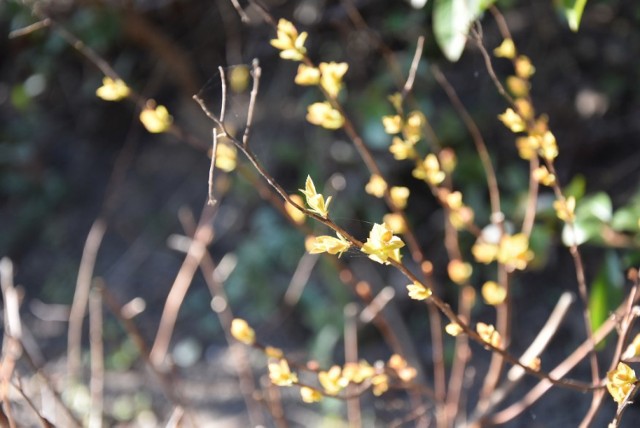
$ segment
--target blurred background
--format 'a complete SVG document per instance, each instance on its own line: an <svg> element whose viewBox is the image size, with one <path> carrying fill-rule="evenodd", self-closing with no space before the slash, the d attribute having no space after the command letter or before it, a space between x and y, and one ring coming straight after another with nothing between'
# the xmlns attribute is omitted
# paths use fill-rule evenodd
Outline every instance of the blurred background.
<svg viewBox="0 0 640 428"><path fill-rule="evenodd" d="M360 238L387 212L382 202L362 191L370 177L346 135L313 126L305 122L306 106L322 97L317 90L294 85L297 63L281 60L269 42L276 34L254 7L243 4L251 20L244 24L228 0L101 1L97 0L7 1L0 3L0 253L15 264L15 282L23 288L22 317L41 365L54 378L64 377L69 312L86 237L96 218L105 218L107 230L98 252L94 272L121 304L142 297L147 308L134 319L145 339L153 341L167 295L184 258L180 217L199 217L207 197L211 124L191 97L197 93L217 112L221 91L219 66L233 83L229 95L228 127L243 131L251 82L247 72L254 57L263 68L250 145L287 192L296 193L309 173L325 194L334 194L334 220ZM585 256L588 279L603 318L621 302L625 270L640 261L637 236L640 213L640 65L640 4L629 0L589 1L578 33L572 32L552 0L537 2L498 0L519 51L530 57L536 68L531 94L537 111L546 113L561 150L557 165L560 183L584 201ZM380 117L394 112L387 98L404 83L419 35L427 38L414 89L415 101L428 118L443 147L454 148L460 162L453 181L475 212L478 225L489 223L488 197L483 169L465 127L429 70L438 64L481 129L495 163L507 218L517 225L521 223L528 186L528 165L518 158L513 135L495 118L507 107L488 76L481 53L470 43L459 63L447 63L433 40L431 2L344 0L263 1L273 17L285 17L310 34L306 46L313 61L348 61L344 102L347 110L392 184L412 188L407 212L437 278L447 286L443 299L455 303L457 288L447 279L442 210L424 186L411 177L412 165L392 159ZM239 171L219 176L220 203L214 221L215 237L208 250L223 269L225 287L233 313L254 325L261 342L282 347L292 359L316 360L325 367L342 360L343 307L356 299L328 258L305 260L304 239L259 193L259 180L242 158ZM178 315L169 353L190 403L206 426L246 426L248 421L221 325L211 307L211 295L201 274L197 273ZM516 331L514 347L522 350L534 337L563 291L576 291L574 266L560 239L562 224L554 217L552 193L542 192L532 246L537 255L530 272L515 277ZM114 426L152 426L166 422L172 411L145 370L132 339L106 310L103 330L107 386L105 413ZM135 91L166 106L188 137L148 134L138 120L139 109L130 102L108 103L94 96L104 75L50 27L9 39L9 33L36 22L31 7L40 8L103 57ZM581 419L589 405L584 395L569 391L554 391L511 426L571 426ZM400 293L387 310L405 324L425 368L431 359L426 312ZM304 406L283 391L291 426L338 426L344 413L343 403L326 400L322 405ZM375 293L389 284L401 292L405 281L391 270L371 265L363 255L347 252L342 260L371 285ZM547 361L558 361L584 339L580 307L576 307L553 341ZM366 325L359 333L360 355L370 360L389 358L390 352L375 328ZM383 426L402 412L402 395L380 402L370 401L367 419ZM503 41L490 14L481 19L485 45L490 52ZM304 283L291 290L293 275L303 265L312 268ZM493 278L492 267L476 266L474 284ZM80 388L66 398L81 410L87 391ZM508 61L495 60L496 71L502 79L512 72ZM264 356L250 352L257 373L264 373ZM479 305L473 317L490 320L493 314ZM467 254L474 237L463 233L461 239ZM85 326L83 362L89 357ZM587 365L571 375L588 377ZM353 19L356 9L369 27ZM319 233L326 232L318 224L307 223ZM203 141L204 149L188 142ZM389 68L390 57L399 68Z"/></svg>

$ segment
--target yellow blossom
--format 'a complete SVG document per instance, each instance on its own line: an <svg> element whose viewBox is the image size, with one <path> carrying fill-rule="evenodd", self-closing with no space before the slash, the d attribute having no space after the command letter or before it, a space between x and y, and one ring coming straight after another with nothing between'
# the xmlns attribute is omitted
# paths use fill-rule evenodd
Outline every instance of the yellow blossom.
<svg viewBox="0 0 640 428"><path fill-rule="evenodd" d="M388 362L388 367L395 371L398 378L404 382L411 382L417 375L417 370L413 367L409 366L406 360L401 356L397 354L393 354L390 358Z"/></svg>
<svg viewBox="0 0 640 428"><path fill-rule="evenodd" d="M523 363L525 365L531 369L535 371L539 371L541 368L541 359L538 357L536 357L531 360Z"/></svg>
<svg viewBox="0 0 640 428"><path fill-rule="evenodd" d="M215 164L217 168L226 172L231 172L236 168L237 162L237 149L232 144L219 143L216 147L216 157Z"/></svg>
<svg viewBox="0 0 640 428"><path fill-rule="evenodd" d="M615 370L609 371L607 375L606 387L616 403L621 404L632 390L638 380L636 377L635 372L627 365L621 362L619 362Z"/></svg>
<svg viewBox="0 0 640 428"><path fill-rule="evenodd" d="M498 254L499 249L498 245L492 243L488 243L482 240L483 239L478 239L472 247L471 251L476 261L481 263L488 264L495 260Z"/></svg>
<svg viewBox="0 0 640 428"><path fill-rule="evenodd" d="M320 216L326 218L328 217L328 208L331 201L332 197L330 197L325 201L323 194L318 194L315 188L315 186L310 176L308 176L306 180L305 186L305 190L299 189L305 196L307 204L310 210L311 211Z"/></svg>
<svg viewBox="0 0 640 428"><path fill-rule="evenodd" d="M127 97L130 93L130 89L123 80L119 79L114 80L109 77L103 77L103 85L96 90L96 95L100 98L107 101L118 101Z"/></svg>
<svg viewBox="0 0 640 428"><path fill-rule="evenodd" d="M516 56L516 48L514 43L511 38L506 38L508 39L504 39L500 46L493 50L495 56L501 58L512 59Z"/></svg>
<svg viewBox="0 0 640 428"><path fill-rule="evenodd" d="M167 131L170 127L173 120L166 107L162 105L157 105L157 107L153 101L150 101L140 114L139 119L147 130L152 133L162 133Z"/></svg>
<svg viewBox="0 0 640 428"><path fill-rule="evenodd" d="M280 50L280 58L298 61L303 59L307 49L303 46L308 35L305 31L299 34L294 25L289 21L285 19L280 19L277 26L277 39L273 39L270 41L271 45Z"/></svg>
<svg viewBox="0 0 640 428"><path fill-rule="evenodd" d="M383 126L386 133L391 135L400 133L402 129L402 125L403 123L402 119L400 115L392 115L388 116L383 116L382 119Z"/></svg>
<svg viewBox="0 0 640 428"><path fill-rule="evenodd" d="M449 220L456 230L461 230L468 224L473 222L474 216L474 212L469 206L463 206L458 209L450 211Z"/></svg>
<svg viewBox="0 0 640 428"><path fill-rule="evenodd" d="M523 270L527 267L528 262L532 260L534 256L533 252L529 248L529 241L527 236L522 233L512 235L507 235L503 236L500 242L499 249L496 257L499 262L505 265L506 269L510 272L514 270Z"/></svg>
<svg viewBox="0 0 640 428"><path fill-rule="evenodd" d="M369 255L369 258L377 262L387 264L389 258L397 262L401 262L400 249L406 244L398 237L393 235L392 230L384 223L382 224L374 224L374 225L365 244L362 246L361 251Z"/></svg>
<svg viewBox="0 0 640 428"><path fill-rule="evenodd" d="M305 65L306 64L300 64L298 68L297 74L294 80L296 84L304 86L310 86L319 84L320 80L320 70L317 68Z"/></svg>
<svg viewBox="0 0 640 428"><path fill-rule="evenodd" d="M509 76L506 80L506 86L513 96L520 98L527 97L529 93L529 85L528 81L519 77L515 76Z"/></svg>
<svg viewBox="0 0 640 428"><path fill-rule="evenodd" d="M520 115L510 108L509 108L503 113L498 116L499 120L503 122L503 124L513 132L516 133L524 131L526 127L525 123Z"/></svg>
<svg viewBox="0 0 640 428"><path fill-rule="evenodd" d="M278 348L270 346L266 346L264 350L265 355L270 358L281 359L284 355L282 350Z"/></svg>
<svg viewBox="0 0 640 428"><path fill-rule="evenodd" d="M376 375L372 377L371 382L373 390L373 393L376 397L381 395L388 390L389 386L388 381L388 376L383 373Z"/></svg>
<svg viewBox="0 0 640 428"><path fill-rule="evenodd" d="M546 166L542 166L535 169L532 173L533 178L540 183L546 186L552 186L556 183L556 178L554 174L551 174L548 170Z"/></svg>
<svg viewBox="0 0 640 428"><path fill-rule="evenodd" d="M491 345L496 348L501 348L502 344L502 340L500 334L496 331L494 326L490 325L480 322L476 323L476 331L483 341Z"/></svg>
<svg viewBox="0 0 640 428"><path fill-rule="evenodd" d="M343 85L342 79L348 68L348 63L338 63L334 62L326 63L319 63L319 67L321 74L320 81L320 85L327 93L331 98L335 98L340 91Z"/></svg>
<svg viewBox="0 0 640 428"><path fill-rule="evenodd" d="M454 337L458 336L458 335L464 331L461 326L457 323L452 322L452 323L447 324L445 327L445 331L450 335Z"/></svg>
<svg viewBox="0 0 640 428"><path fill-rule="evenodd" d="M571 196L563 200L558 200L554 201L553 206L556 212L557 217L561 220L567 222L573 222L575 219L575 210L576 202L575 197Z"/></svg>
<svg viewBox="0 0 640 428"><path fill-rule="evenodd" d="M402 234L406 232L407 226L402 215L395 213L390 213L383 216L383 222L388 225L388 227L392 230L394 234Z"/></svg>
<svg viewBox="0 0 640 428"><path fill-rule="evenodd" d="M313 403L318 402L322 400L322 394L318 391L310 387L304 386L305 387L301 387L300 392L301 398L303 402L308 403Z"/></svg>
<svg viewBox="0 0 640 428"><path fill-rule="evenodd" d="M273 362L268 364L269 377L272 383L279 386L290 386L298 381L297 375L291 371L289 366L286 360L282 359L277 362Z"/></svg>
<svg viewBox="0 0 640 428"><path fill-rule="evenodd" d="M402 130L404 136L406 140L414 143L420 140L422 136L422 129L426 121L426 119L423 113L419 111L412 111L408 116Z"/></svg>
<svg viewBox="0 0 640 428"><path fill-rule="evenodd" d="M334 365L327 371L322 371L318 373L318 379L324 390L327 395L336 395L344 388L348 385L349 379L342 376L342 370L340 366Z"/></svg>
<svg viewBox="0 0 640 428"><path fill-rule="evenodd" d="M406 206L408 197L409 197L410 193L409 189L407 187L399 186L395 186L390 189L390 195L393 202L396 207L403 210Z"/></svg>
<svg viewBox="0 0 640 428"><path fill-rule="evenodd" d="M622 359L624 360L628 360L640 356L640 334L637 334L633 340L627 347L623 354L622 355Z"/></svg>
<svg viewBox="0 0 640 428"><path fill-rule="evenodd" d="M468 263L463 262L458 259L452 259L448 264L447 268L448 274L451 280L457 284L462 285L466 283L470 277L472 273L472 266Z"/></svg>
<svg viewBox="0 0 640 428"><path fill-rule="evenodd" d="M432 295L432 291L418 282L415 282L406 286L409 293L409 298L416 300L425 300Z"/></svg>
<svg viewBox="0 0 640 428"><path fill-rule="evenodd" d="M414 143L403 139L399 137L395 137L392 139L392 143L389 150L394 156L395 160L400 160L413 159L417 157L417 154L414 147Z"/></svg>
<svg viewBox="0 0 640 428"><path fill-rule="evenodd" d="M338 254L339 258L344 252L348 250L351 245L352 244L339 234L337 238L330 236L321 236L315 237L315 239L310 245L309 254L315 254L322 253L326 252L330 254Z"/></svg>
<svg viewBox="0 0 640 428"><path fill-rule="evenodd" d="M530 101L523 98L521 98L514 101L518 113L523 119L525 121L533 119L534 115L534 109Z"/></svg>
<svg viewBox="0 0 640 428"><path fill-rule="evenodd" d="M361 362L355 363L346 363L343 368L342 373L342 377L346 379L350 382L353 382L358 384L361 383L365 380L371 378L375 373L375 369L367 362L364 360L359 361Z"/></svg>
<svg viewBox="0 0 640 428"><path fill-rule="evenodd" d="M306 119L312 124L324 127L324 128L333 130L341 128L344 124L344 117L338 110L333 108L330 103L325 101L326 102L319 102L309 105Z"/></svg>
<svg viewBox="0 0 640 428"><path fill-rule="evenodd" d="M441 183L445 180L446 174L442 171L441 171L438 159L435 155L431 153L425 157L424 161L417 164L416 167L412 172L412 173L415 178L425 180L432 185L437 185Z"/></svg>
<svg viewBox="0 0 640 428"><path fill-rule="evenodd" d="M529 160L533 159L537 154L537 152L540 146L540 138L536 136L528 136L524 137L518 137L516 140L516 146L518 150L519 155L522 159Z"/></svg>
<svg viewBox="0 0 640 428"><path fill-rule="evenodd" d="M552 132L547 130L547 131L543 133L541 137L540 144L539 153L541 157L549 161L555 159L558 155L558 149L556 139Z"/></svg>
<svg viewBox="0 0 640 428"><path fill-rule="evenodd" d="M245 320L237 318L232 320L230 332L233 337L237 340L248 345L253 345L255 342L255 333L254 331Z"/></svg>
<svg viewBox="0 0 640 428"><path fill-rule="evenodd" d="M370 194L379 198L383 197L387 188L387 184L385 180L381 176L377 174L372 174L368 183L366 184L365 189L366 193Z"/></svg>
<svg viewBox="0 0 640 428"><path fill-rule="evenodd" d="M481 291L483 298L487 304L494 306L501 304L505 301L506 297L506 289L493 281L488 281L483 284Z"/></svg>
<svg viewBox="0 0 640 428"><path fill-rule="evenodd" d="M299 225L305 223L306 216L303 211L302 211L288 201L285 201L284 206L287 213L295 223ZM301 196L296 194L292 194L294 195L289 195L290 199L298 205L302 207L304 203Z"/></svg>
<svg viewBox="0 0 640 428"><path fill-rule="evenodd" d="M535 72L535 68L528 57L521 54L515 61L515 67L516 75L521 78L526 79L530 78Z"/></svg>

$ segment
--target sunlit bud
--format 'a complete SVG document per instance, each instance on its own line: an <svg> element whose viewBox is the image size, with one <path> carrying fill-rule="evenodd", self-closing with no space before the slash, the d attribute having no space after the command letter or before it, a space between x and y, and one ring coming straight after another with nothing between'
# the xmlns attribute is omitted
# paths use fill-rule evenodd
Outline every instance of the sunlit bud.
<svg viewBox="0 0 640 428"><path fill-rule="evenodd" d="M480 322L476 323L476 331L482 340L496 348L501 348L502 342L500 334L496 331L494 326L490 325Z"/></svg>
<svg viewBox="0 0 640 428"><path fill-rule="evenodd" d="M467 282L471 275L473 270L471 265L462 261L458 259L453 259L448 263L447 270L450 279L457 284L462 285Z"/></svg>
<svg viewBox="0 0 640 428"><path fill-rule="evenodd" d="M341 63L331 62L329 63L320 63L319 67L321 75L320 80L320 85L327 93L331 98L335 98L340 91L343 85L342 79L348 68L348 63Z"/></svg>
<svg viewBox="0 0 640 428"><path fill-rule="evenodd" d="M370 194L379 198L383 197L387 188L387 183L380 175L372 174L369 181L365 187L365 191Z"/></svg>
<svg viewBox="0 0 640 428"><path fill-rule="evenodd" d="M171 126L173 119L164 105L155 105L154 101L149 101L146 106L141 112L139 118L149 133L162 133L167 131Z"/></svg>
<svg viewBox="0 0 640 428"><path fill-rule="evenodd" d="M315 85L319 84L320 80L320 70L317 68L308 66L304 64L300 64L298 68L297 74L295 78L295 83L299 85L308 86Z"/></svg>
<svg viewBox="0 0 640 428"><path fill-rule="evenodd" d="M504 302L506 298L506 289L493 281L488 281L483 284L481 291L483 298L487 304L494 306L498 305Z"/></svg>
<svg viewBox="0 0 640 428"><path fill-rule="evenodd" d="M400 115L391 115L387 116L383 116L382 119L383 126L386 133L391 135L400 133L402 129L402 119Z"/></svg>
<svg viewBox="0 0 640 428"><path fill-rule="evenodd" d="M546 186L552 186L556 182L556 178L554 174L551 174L548 170L546 166L542 166L535 169L532 173L534 179L540 183Z"/></svg>
<svg viewBox="0 0 640 428"><path fill-rule="evenodd" d="M526 127L525 123L519 114L509 107L504 113L498 116L499 120L503 122L503 124L513 132L516 133L524 131Z"/></svg>
<svg viewBox="0 0 640 428"><path fill-rule="evenodd" d="M415 282L406 286L410 298L416 300L425 300L432 295L432 291L428 288L417 282Z"/></svg>
<svg viewBox="0 0 640 428"><path fill-rule="evenodd" d="M399 186L395 186L390 189L390 195L393 202L396 207L403 210L406 206L408 197L409 197L410 193L409 189L407 187Z"/></svg>
<svg viewBox="0 0 640 428"><path fill-rule="evenodd" d="M529 58L521 54L515 61L515 67L516 75L521 78L526 79L530 78L535 72L535 68L532 64Z"/></svg>
<svg viewBox="0 0 640 428"><path fill-rule="evenodd" d="M506 80L506 85L508 89L513 96L517 98L523 98L528 96L530 87L529 82L526 80L516 76L509 76Z"/></svg>
<svg viewBox="0 0 640 428"><path fill-rule="evenodd" d="M333 130L341 128L344 124L344 118L338 110L333 108L329 102L318 102L309 106L306 118L312 124L324 127L324 128Z"/></svg>
<svg viewBox="0 0 640 428"><path fill-rule="evenodd" d="M255 333L254 331L245 320L237 318L232 320L230 332L233 337L237 340L248 345L253 345L255 342Z"/></svg>
<svg viewBox="0 0 640 428"><path fill-rule="evenodd" d="M504 39L500 46L493 50L494 55L501 58L512 59L516 56L516 48L514 43L512 39L508 38Z"/></svg>
<svg viewBox="0 0 640 428"><path fill-rule="evenodd" d="M109 77L103 77L103 85L96 90L96 95L100 98L107 101L118 101L127 97L130 93L130 89L123 80L119 79L114 80Z"/></svg>

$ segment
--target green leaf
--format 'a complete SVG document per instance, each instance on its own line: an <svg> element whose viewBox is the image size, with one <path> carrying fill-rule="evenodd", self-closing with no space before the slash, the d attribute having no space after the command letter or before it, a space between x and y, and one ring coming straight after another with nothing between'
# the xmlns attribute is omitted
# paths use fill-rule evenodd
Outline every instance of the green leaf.
<svg viewBox="0 0 640 428"><path fill-rule="evenodd" d="M583 12L587 2L587 0L563 0L561 6L566 17L569 25L572 31L577 32L579 28Z"/></svg>
<svg viewBox="0 0 640 428"><path fill-rule="evenodd" d="M584 196L586 188L586 178L582 175L578 174L573 178L567 186L563 189L563 193L564 193L566 197L573 196L577 200L581 199Z"/></svg>
<svg viewBox="0 0 640 428"><path fill-rule="evenodd" d="M586 196L579 201L576 210L576 217L578 220L583 219L597 219L606 223L612 220L612 203L610 198L605 192L600 192L593 195Z"/></svg>
<svg viewBox="0 0 640 428"><path fill-rule="evenodd" d="M592 330L594 331L601 326L608 317L611 311L613 311L622 299L622 291L621 287L624 282L620 260L617 254L614 251L610 250L605 253L604 262L592 284L589 294L589 306L591 317Z"/></svg>
<svg viewBox="0 0 640 428"><path fill-rule="evenodd" d="M635 206L625 206L617 210L614 214L611 222L611 226L614 230L619 231L625 231L636 232L639 230L640 226L638 222L640 219L640 213Z"/></svg>
<svg viewBox="0 0 640 428"><path fill-rule="evenodd" d="M494 1L492 0L436 0L434 4L433 17L433 29L436 41L447 59L455 63L461 56L466 43L469 30L472 24Z"/></svg>

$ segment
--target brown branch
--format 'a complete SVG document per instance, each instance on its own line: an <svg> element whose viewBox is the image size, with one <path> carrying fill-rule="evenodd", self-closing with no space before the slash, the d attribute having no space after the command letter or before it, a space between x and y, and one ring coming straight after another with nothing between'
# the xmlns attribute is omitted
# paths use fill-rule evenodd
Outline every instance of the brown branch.
<svg viewBox="0 0 640 428"><path fill-rule="evenodd" d="M93 288L89 298L90 347L91 363L90 393L91 397L91 404L88 425L93 428L98 428L102 427L104 400L104 364L103 324L102 301L101 295L97 289Z"/></svg>

